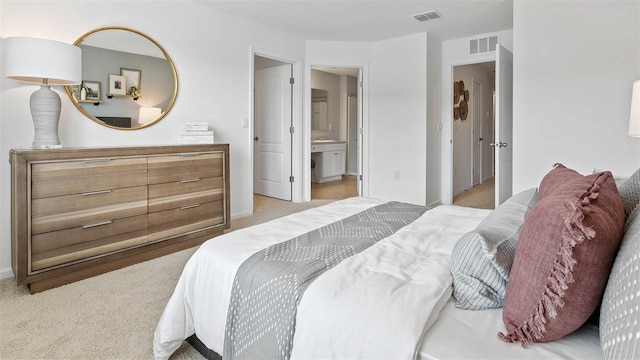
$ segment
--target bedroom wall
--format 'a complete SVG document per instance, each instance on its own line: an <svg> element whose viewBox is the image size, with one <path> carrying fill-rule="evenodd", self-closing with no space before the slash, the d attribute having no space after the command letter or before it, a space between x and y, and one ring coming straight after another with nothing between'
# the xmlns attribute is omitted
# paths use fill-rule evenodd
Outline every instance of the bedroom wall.
<svg viewBox="0 0 640 360"><path fill-rule="evenodd" d="M437 205L441 203L441 160L442 124L441 118L442 86L442 41L428 33L427 38L427 159L427 173L426 190L427 198L426 203L429 205Z"/></svg>
<svg viewBox="0 0 640 360"><path fill-rule="evenodd" d="M52 87L62 97L62 111L59 132L64 147L178 144L185 121L206 121L215 132L216 143L230 143L231 167L231 215L252 213L251 127L241 128L241 118L250 118L251 48L263 49L292 58L304 59L305 41L225 14L194 2L151 1L131 1L118 7L111 1L80 2L76 1L2 1L0 3L0 35L41 37L71 43L87 31L100 27L116 25L130 27L149 35L164 47L175 63L179 79L179 93L172 111L160 122L148 128L135 131L118 131L101 126L87 119L72 105L61 87ZM10 268L10 175L8 163L8 153L11 148L29 148L33 139L33 127L28 102L30 94L36 90L37 86L6 79L1 73L0 142L0 210L0 278L12 276Z"/></svg>
<svg viewBox="0 0 640 360"><path fill-rule="evenodd" d="M393 199L418 204L426 204L426 185L427 89L427 33L413 35L372 43L370 85L370 120L368 134L370 138L369 152L370 160L368 164L370 168L370 196L386 199Z"/></svg>
<svg viewBox="0 0 640 360"><path fill-rule="evenodd" d="M364 68L364 114L368 121L365 125L363 144L365 150L364 195L385 199L392 199L419 204L427 204L427 156L427 33L413 35L371 43L316 41L307 41L307 66L319 65ZM437 50L437 40L433 47ZM437 128L437 122L433 126Z"/></svg>
<svg viewBox="0 0 640 360"><path fill-rule="evenodd" d="M514 90L513 99L514 137L514 192L537 186L542 178L557 161L582 173L589 173L595 168L608 169L619 175L630 175L640 167L640 139L627 137L632 81L640 79L640 1L515 1L513 22L514 52Z"/></svg>

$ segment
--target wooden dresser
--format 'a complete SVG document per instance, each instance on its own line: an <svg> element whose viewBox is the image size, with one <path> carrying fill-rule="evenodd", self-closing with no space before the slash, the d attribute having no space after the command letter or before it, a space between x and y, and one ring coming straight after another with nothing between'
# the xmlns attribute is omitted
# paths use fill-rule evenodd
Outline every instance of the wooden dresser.
<svg viewBox="0 0 640 360"><path fill-rule="evenodd" d="M229 227L229 148L227 144L114 148L70 148L50 150L10 150L12 196L11 201L11 224L12 268L18 284L28 284L31 294L201 244L205 240L221 234Z"/></svg>

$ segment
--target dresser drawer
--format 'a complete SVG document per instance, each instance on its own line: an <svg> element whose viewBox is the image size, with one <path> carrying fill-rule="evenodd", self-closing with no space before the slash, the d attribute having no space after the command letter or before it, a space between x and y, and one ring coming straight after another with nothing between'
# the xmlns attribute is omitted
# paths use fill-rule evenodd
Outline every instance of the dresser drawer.
<svg viewBox="0 0 640 360"><path fill-rule="evenodd" d="M207 178L151 185L149 187L149 213L182 207L188 205L210 202L223 199L224 193L224 184L223 177Z"/></svg>
<svg viewBox="0 0 640 360"><path fill-rule="evenodd" d="M345 151L346 147L346 144L344 143L340 143L338 144L328 144L324 145L324 152L335 151Z"/></svg>
<svg viewBox="0 0 640 360"><path fill-rule="evenodd" d="M102 192L98 192L45 198L32 200L31 214L32 234L36 234L76 227L89 226L93 224L139 215L147 214L147 186L139 186L130 188L118 189Z"/></svg>
<svg viewBox="0 0 640 360"><path fill-rule="evenodd" d="M39 252L33 252L31 255L31 265L30 274L57 266L61 266L84 261L100 256L119 251L125 250L132 247L146 244L148 241L148 233L146 229L136 231L123 233L108 237L98 239L91 241L87 241L64 247L55 248L50 250Z"/></svg>
<svg viewBox="0 0 640 360"><path fill-rule="evenodd" d="M67 161L40 163L33 163L31 167L32 199L48 197L72 194L143 185L147 185L147 158L127 158L113 159L108 158L104 159L89 159L82 161Z"/></svg>
<svg viewBox="0 0 640 360"><path fill-rule="evenodd" d="M149 214L149 241L152 242L195 231L206 227L225 224L224 211L225 203L222 200L218 201L189 205L183 207L152 213Z"/></svg>
<svg viewBox="0 0 640 360"><path fill-rule="evenodd" d="M191 180L213 177L219 177L223 175L223 162L224 152L213 152L211 153L188 153L166 156L149 157L148 162L148 180L149 184L154 184L178 181Z"/></svg>
<svg viewBox="0 0 640 360"><path fill-rule="evenodd" d="M133 246L146 243L148 239L148 218L146 214L137 216L94 224L89 226L83 226L57 231L49 232L32 236L31 243L32 262L31 271L37 271L46 268L84 259L92 256L101 255Z"/></svg>

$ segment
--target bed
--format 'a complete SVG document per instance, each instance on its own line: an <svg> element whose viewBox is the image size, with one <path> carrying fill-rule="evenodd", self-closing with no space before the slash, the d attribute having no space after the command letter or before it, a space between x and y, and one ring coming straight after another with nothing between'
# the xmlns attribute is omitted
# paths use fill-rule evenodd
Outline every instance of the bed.
<svg viewBox="0 0 640 360"><path fill-rule="evenodd" d="M279 307L268 296L239 292L237 275L242 272L243 264L262 251L268 252L288 240L305 238L314 232L333 227L360 214L388 206L392 203L377 199L359 197L339 201L244 229L237 230L207 241L190 258L159 321L154 335L154 358L167 359L186 339L195 335L200 343L213 353L224 355L224 358L600 359L618 351L615 347L631 346L636 349L612 358L633 358L639 341L629 336L629 341L609 346L601 343L601 326L588 322L557 340L525 347L499 340L498 332L506 332L501 307L477 311L461 309L453 296L454 277L451 270L451 258L459 239L472 232L496 211L441 205L415 215L415 219L354 254L340 257L340 261L330 265L296 295L298 299L289 326L278 318L263 314L265 309ZM631 229L622 241L637 254L640 246L640 215L629 215L624 229ZM291 334L290 340L274 350L267 348L273 344L260 343L263 334ZM256 299L257 304L232 306L239 298ZM616 324L607 324L611 330L607 336L618 336L614 333L622 328ZM633 326L637 328L637 311L635 325L622 327L633 335ZM261 324L251 326L246 323L262 317ZM228 324L233 322L249 327L234 329ZM260 289L275 287L269 279ZM279 285L277 292L286 292L286 286ZM629 260L639 262L637 255ZM630 305L637 308L637 300ZM628 285L617 285L627 290Z"/></svg>

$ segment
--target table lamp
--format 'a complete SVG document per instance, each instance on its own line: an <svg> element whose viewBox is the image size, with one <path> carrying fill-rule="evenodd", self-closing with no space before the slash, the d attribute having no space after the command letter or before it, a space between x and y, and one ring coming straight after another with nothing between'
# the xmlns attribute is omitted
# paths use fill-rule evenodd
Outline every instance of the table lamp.
<svg viewBox="0 0 640 360"><path fill-rule="evenodd" d="M5 77L24 82L41 84L41 88L33 93L30 98L30 107L35 131L32 149L48 149L61 147L58 135L58 125L61 107L61 101L58 94L50 89L50 85L73 85L81 83L82 78L81 55L81 49L74 45L46 39L23 37L7 37L5 41Z"/></svg>
<svg viewBox="0 0 640 360"><path fill-rule="evenodd" d="M629 136L634 137L640 137L640 80L638 80L633 83L632 97L629 126Z"/></svg>

